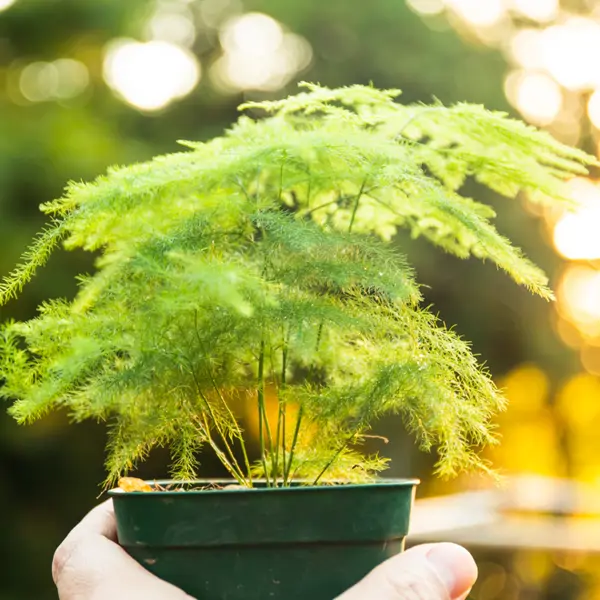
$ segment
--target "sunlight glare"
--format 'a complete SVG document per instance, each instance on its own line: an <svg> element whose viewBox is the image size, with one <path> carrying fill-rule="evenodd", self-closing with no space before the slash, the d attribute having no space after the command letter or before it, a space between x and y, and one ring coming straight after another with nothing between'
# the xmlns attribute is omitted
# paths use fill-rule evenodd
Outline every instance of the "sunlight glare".
<svg viewBox="0 0 600 600"><path fill-rule="evenodd" d="M469 24L475 27L490 27L500 22L506 13L506 8L503 0L445 0L446 4L464 20Z"/></svg>
<svg viewBox="0 0 600 600"><path fill-rule="evenodd" d="M570 183L572 197L577 201L579 207L573 212L565 212L554 226L553 239L557 251L564 257L570 260L591 260L600 259L600 237L598 233L600 229L600 188L592 182L583 178L577 178Z"/></svg>
<svg viewBox="0 0 600 600"><path fill-rule="evenodd" d="M540 126L551 124L559 113L563 104L563 98L561 89L553 79L544 73L523 71L510 74L505 81L505 91L508 99L529 122Z"/></svg>
<svg viewBox="0 0 600 600"><path fill-rule="evenodd" d="M541 41L540 30L528 28L523 28L513 35L511 39L509 48L512 59L520 66L529 70L541 70L544 65L540 41Z"/></svg>
<svg viewBox="0 0 600 600"><path fill-rule="evenodd" d="M443 12L445 7L442 0L407 0L408 6L415 12L419 14L428 16L431 15L435 15L439 14Z"/></svg>
<svg viewBox="0 0 600 600"><path fill-rule="evenodd" d="M600 91L595 91L591 96L588 102L587 110L590 120L596 129L600 129Z"/></svg>
<svg viewBox="0 0 600 600"><path fill-rule="evenodd" d="M559 0L512 0L512 5L516 12L527 18L540 23L546 23L552 21L557 17L560 6Z"/></svg>
<svg viewBox="0 0 600 600"><path fill-rule="evenodd" d="M275 91L287 84L292 77L309 65L312 59L312 48L304 37L285 31L279 22L267 15L259 13L249 13L229 20L221 30L220 38L224 53L213 65L211 75L215 84L224 91L253 90Z"/></svg>
<svg viewBox="0 0 600 600"><path fill-rule="evenodd" d="M585 332L589 327L600 324L600 271L588 266L573 265L566 270L562 277L558 287L559 309L564 316L581 330Z"/></svg>
<svg viewBox="0 0 600 600"><path fill-rule="evenodd" d="M0 12L5 10L12 6L16 1L17 0L0 0Z"/></svg>
<svg viewBox="0 0 600 600"><path fill-rule="evenodd" d="M196 29L192 16L186 12L163 12L158 12L151 20L148 26L149 39L164 41L189 47L194 43L196 36Z"/></svg>
<svg viewBox="0 0 600 600"><path fill-rule="evenodd" d="M106 50L104 62L104 77L109 86L126 100L130 104L138 109L150 111L161 109L173 101L189 94L198 84L201 74L200 64L195 56L186 49L166 41L154 41L142 43L126 39L121 39L112 42Z"/></svg>
<svg viewBox="0 0 600 600"><path fill-rule="evenodd" d="M597 59L600 54L600 23L590 19L578 17L569 18L564 24L551 26L543 31L541 41L544 64L546 69L558 83L570 90L579 91L600 87L600 64Z"/></svg>

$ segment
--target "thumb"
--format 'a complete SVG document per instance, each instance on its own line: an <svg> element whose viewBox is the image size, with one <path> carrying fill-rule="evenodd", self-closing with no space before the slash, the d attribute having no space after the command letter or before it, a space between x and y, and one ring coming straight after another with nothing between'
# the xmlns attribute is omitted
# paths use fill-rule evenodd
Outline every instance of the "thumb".
<svg viewBox="0 0 600 600"><path fill-rule="evenodd" d="M355 586L337 598L337 600L399 600L465 600L477 577L477 567L471 555L462 547L448 543L421 545L394 557L376 568Z"/></svg>

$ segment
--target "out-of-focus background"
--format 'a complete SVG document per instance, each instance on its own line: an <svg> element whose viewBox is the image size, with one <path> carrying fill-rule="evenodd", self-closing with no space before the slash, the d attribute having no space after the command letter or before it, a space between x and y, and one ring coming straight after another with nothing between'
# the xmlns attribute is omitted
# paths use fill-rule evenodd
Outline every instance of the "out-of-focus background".
<svg viewBox="0 0 600 600"><path fill-rule="evenodd" d="M470 101L509 112L548 130L560 140L597 154L600 137L600 2L596 0L105 0L0 0L0 273L7 273L43 221L36 207L60 195L66 180L90 179L110 165L128 163L178 149L177 139L204 139L220 133L236 118L236 106L243 100L292 94L302 78L331 86L360 83L402 88L404 101ZM418 454L396 420L382 423L378 429L392 439L386 450L393 458L391 476L414 475L424 478L415 516L413 540L448 539L465 543L477 556L482 577L472 597L481 600L600 599L600 230L600 186L593 178L572 180L571 192L583 207L573 214L538 213L525 197L512 203L476 188L467 191L498 208L497 226L549 272L558 296L555 304L532 297L490 266L445 256L422 243L397 239L415 265L427 297L441 316L472 342L510 398L510 410L499 420L504 443L488 456L507 477L502 488L475 477L447 483L431 478L432 458ZM64 415L55 415L24 429L0 413L0 600L54 599L49 567L53 550L69 529L95 501L103 475L104 429L94 424L68 426ZM42 299L74 294L74 274L93 268L90 256L61 252L27 289L21 299L0 310L0 319L31 317ZM163 458L158 454L140 473L145 477L163 476ZM217 466L206 456L206 475L218 474Z"/></svg>

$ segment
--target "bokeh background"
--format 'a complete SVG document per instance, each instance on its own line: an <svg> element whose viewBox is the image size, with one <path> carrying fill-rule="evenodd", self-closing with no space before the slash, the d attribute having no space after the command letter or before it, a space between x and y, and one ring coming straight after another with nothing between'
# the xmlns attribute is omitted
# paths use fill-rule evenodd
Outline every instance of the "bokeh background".
<svg viewBox="0 0 600 600"><path fill-rule="evenodd" d="M402 88L404 101L470 101L508 112L553 133L557 138L597 154L600 137L600 2L596 0L79 0L0 0L0 273L7 273L43 221L37 205L58 196L67 180L88 180L112 165L138 161L178 149L177 139L205 139L221 133L237 116L236 106L242 101L293 94L300 79L332 86L360 83ZM429 303L474 345L508 395L512 406L499 420L504 443L488 456L507 478L503 489L479 477L443 483L431 477L432 458L418 454L396 420L381 423L378 430L392 439L385 451L393 457L391 475L423 477L418 506L414 539L453 539L466 543L478 557L482 574L473 599L600 600L600 191L593 176L570 181L570 190L582 207L573 213L536 212L525 196L512 204L476 187L466 190L498 208L497 226L549 272L558 297L554 304L532 297L490 266L453 258L400 236L397 241L415 265ZM0 600L55 599L49 568L54 549L74 523L96 502L103 477L104 428L91 423L69 427L64 415L54 415L33 426L21 428L0 412ZM43 298L74 295L74 274L94 268L92 256L60 252L19 298L0 310L0 319L32 317ZM139 475L159 478L164 472L164 457L157 453ZM209 456L203 458L207 476L220 474Z"/></svg>

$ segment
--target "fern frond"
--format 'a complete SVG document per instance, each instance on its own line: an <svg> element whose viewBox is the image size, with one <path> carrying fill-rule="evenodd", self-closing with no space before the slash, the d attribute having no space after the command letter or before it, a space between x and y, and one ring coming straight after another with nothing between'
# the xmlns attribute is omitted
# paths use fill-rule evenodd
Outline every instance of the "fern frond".
<svg viewBox="0 0 600 600"><path fill-rule="evenodd" d="M4 278L0 284L0 306L5 305L11 298L16 298L25 285L30 281L35 274L38 268L42 266L46 263L55 247L59 244L66 232L66 225L65 221L54 220L44 229L37 236L30 247L21 257L21 262L9 275Z"/></svg>

